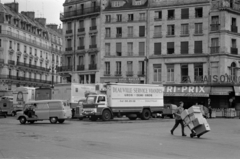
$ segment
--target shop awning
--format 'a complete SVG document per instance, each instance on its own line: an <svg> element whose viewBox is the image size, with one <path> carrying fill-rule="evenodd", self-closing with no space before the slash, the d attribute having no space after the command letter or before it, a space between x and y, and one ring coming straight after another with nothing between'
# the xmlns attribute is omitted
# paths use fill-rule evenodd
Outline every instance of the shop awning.
<svg viewBox="0 0 240 159"><path fill-rule="evenodd" d="M230 92L233 92L233 87L229 87L231 86L227 87L213 87L212 86L210 95L229 95Z"/></svg>
<svg viewBox="0 0 240 159"><path fill-rule="evenodd" d="M235 96L240 96L240 86L234 86Z"/></svg>
<svg viewBox="0 0 240 159"><path fill-rule="evenodd" d="M210 91L210 86L165 86L164 96L177 96L194 97L209 97Z"/></svg>

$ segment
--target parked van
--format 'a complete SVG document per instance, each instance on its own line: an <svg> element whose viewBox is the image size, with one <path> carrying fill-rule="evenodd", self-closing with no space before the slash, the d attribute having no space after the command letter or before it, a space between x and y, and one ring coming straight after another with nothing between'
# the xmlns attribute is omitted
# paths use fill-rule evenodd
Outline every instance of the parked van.
<svg viewBox="0 0 240 159"><path fill-rule="evenodd" d="M174 112L175 113L177 109L177 105L171 104L164 104L164 108L162 113L162 117L163 119L166 115L167 116L171 118L175 117L174 116Z"/></svg>
<svg viewBox="0 0 240 159"><path fill-rule="evenodd" d="M33 123L37 121L48 120L53 124L58 123L56 122L62 123L66 120L64 119L70 119L72 115L71 110L69 103L65 100L42 100L38 101L31 101L27 102L24 106L23 111L17 113L17 119L21 124L25 124L26 122Z"/></svg>

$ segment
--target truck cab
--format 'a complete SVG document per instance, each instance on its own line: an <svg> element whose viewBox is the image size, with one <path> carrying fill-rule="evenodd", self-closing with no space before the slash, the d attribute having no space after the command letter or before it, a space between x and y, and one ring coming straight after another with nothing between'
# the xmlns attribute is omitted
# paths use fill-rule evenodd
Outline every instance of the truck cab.
<svg viewBox="0 0 240 159"><path fill-rule="evenodd" d="M83 110L82 114L86 116L87 116L91 117L89 119L93 121L96 120L102 116L102 112L104 109L108 109L107 102L107 96L104 94L99 94L97 95L90 95L86 98L86 102L84 103L83 104ZM93 117L94 116L96 117Z"/></svg>

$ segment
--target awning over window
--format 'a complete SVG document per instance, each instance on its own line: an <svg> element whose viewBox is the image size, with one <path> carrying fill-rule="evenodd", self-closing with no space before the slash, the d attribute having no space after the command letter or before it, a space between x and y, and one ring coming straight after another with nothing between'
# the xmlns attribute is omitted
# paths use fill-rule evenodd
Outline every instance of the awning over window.
<svg viewBox="0 0 240 159"><path fill-rule="evenodd" d="M240 96L240 86L234 86L235 96Z"/></svg>
<svg viewBox="0 0 240 159"><path fill-rule="evenodd" d="M233 87L213 87L212 86L210 95L229 95L230 92L233 92Z"/></svg>
<svg viewBox="0 0 240 159"><path fill-rule="evenodd" d="M165 86L164 96L178 96L195 97L209 97L210 91L210 87L208 86Z"/></svg>

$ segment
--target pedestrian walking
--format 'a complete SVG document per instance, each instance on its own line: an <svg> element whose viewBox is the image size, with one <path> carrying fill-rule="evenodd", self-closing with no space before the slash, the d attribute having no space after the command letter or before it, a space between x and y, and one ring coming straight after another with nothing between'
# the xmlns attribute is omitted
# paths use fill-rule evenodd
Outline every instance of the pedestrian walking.
<svg viewBox="0 0 240 159"><path fill-rule="evenodd" d="M212 113L211 100L212 99L208 98L208 102L207 106L209 114L209 118L212 118Z"/></svg>
<svg viewBox="0 0 240 159"><path fill-rule="evenodd" d="M171 130L172 131L170 131L172 135L174 134L174 130L178 127L179 123L181 125L182 135L182 136L186 136L186 134L184 132L184 127L183 120L181 118L181 114L184 110L183 105L184 107L184 103L181 101L180 103L179 101L179 106L174 114L175 116L175 124Z"/></svg>

